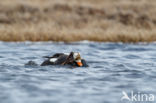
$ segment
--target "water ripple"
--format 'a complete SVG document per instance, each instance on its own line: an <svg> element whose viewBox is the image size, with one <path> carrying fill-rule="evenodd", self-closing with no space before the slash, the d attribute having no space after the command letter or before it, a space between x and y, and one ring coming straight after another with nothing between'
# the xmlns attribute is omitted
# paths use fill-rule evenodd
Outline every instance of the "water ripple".
<svg viewBox="0 0 156 103"><path fill-rule="evenodd" d="M155 93L156 72L155 43L147 44L134 44L112 43L81 42L69 43L38 42L36 43L29 42L21 43L14 43L0 42L0 101L3 103L53 103L61 103L59 102L68 103L96 103L94 102L103 103L121 103L120 99L122 95L122 91L127 90L131 91L134 90L138 92L143 91L149 93ZM88 61L89 67L87 68L75 68L55 66L44 66L46 67L39 66L44 59L42 57L46 55L51 55L57 52L69 52L74 51L80 52L83 57ZM38 65L34 65L30 66L24 65L30 60L35 61Z"/></svg>

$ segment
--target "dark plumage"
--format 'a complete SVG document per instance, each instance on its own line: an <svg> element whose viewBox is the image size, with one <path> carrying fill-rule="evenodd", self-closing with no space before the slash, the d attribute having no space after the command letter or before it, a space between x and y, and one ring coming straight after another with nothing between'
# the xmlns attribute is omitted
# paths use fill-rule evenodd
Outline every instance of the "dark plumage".
<svg viewBox="0 0 156 103"><path fill-rule="evenodd" d="M63 53L57 53L50 57L46 56L44 57L48 59L44 61L41 65L41 66L52 65L70 65L76 67L88 67L88 66L85 60L83 59L81 59L81 57L79 53L76 53L72 52L68 55Z"/></svg>

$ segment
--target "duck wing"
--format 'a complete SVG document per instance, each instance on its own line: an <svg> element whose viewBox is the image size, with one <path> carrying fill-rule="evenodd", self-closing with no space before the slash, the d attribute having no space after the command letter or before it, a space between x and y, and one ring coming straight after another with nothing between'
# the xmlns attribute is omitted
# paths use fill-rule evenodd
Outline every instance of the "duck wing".
<svg viewBox="0 0 156 103"><path fill-rule="evenodd" d="M41 66L50 65L58 65L65 61L65 60L67 56L68 55L64 55L63 53L57 53L52 56L44 56L44 58L48 58L48 59L44 61L41 65Z"/></svg>
<svg viewBox="0 0 156 103"><path fill-rule="evenodd" d="M43 56L43 58L57 58L63 55L66 55L63 53L57 53L51 56Z"/></svg>
<svg viewBox="0 0 156 103"><path fill-rule="evenodd" d="M66 63L66 60L68 56L69 55L62 55L58 57L55 63L57 65L62 65L65 61Z"/></svg>
<svg viewBox="0 0 156 103"><path fill-rule="evenodd" d="M66 55L66 59L65 60L62 64L62 65L69 64L73 63L74 62L73 53L74 52L70 52L70 54L68 55Z"/></svg>
<svg viewBox="0 0 156 103"><path fill-rule="evenodd" d="M41 65L42 66L50 65L54 65L54 62L50 62L50 60L48 59L44 61Z"/></svg>

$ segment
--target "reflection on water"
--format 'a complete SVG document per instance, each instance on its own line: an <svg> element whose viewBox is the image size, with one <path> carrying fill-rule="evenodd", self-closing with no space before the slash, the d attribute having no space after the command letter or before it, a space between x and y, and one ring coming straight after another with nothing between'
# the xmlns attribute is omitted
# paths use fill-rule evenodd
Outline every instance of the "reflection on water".
<svg viewBox="0 0 156 103"><path fill-rule="evenodd" d="M103 43L85 42L71 43L73 44L43 42L31 43L32 42L18 43L14 43L0 42L0 99L1 103L60 103L99 103L121 103L122 91L130 92L133 91L147 93L151 93L156 94L155 86L156 80L156 47L156 43L146 44L133 44L111 43ZM80 52L82 56L87 60L90 67L86 68L77 68L73 69L61 67L49 66L42 67L40 66L23 66L30 60L32 60L39 64L44 60L43 56L51 55L57 52L69 52L74 51Z"/></svg>

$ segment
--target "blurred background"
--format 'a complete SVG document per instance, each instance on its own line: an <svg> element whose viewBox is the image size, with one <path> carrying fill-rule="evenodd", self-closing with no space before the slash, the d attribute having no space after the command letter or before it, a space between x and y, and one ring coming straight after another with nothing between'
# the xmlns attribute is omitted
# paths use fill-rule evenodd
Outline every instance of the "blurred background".
<svg viewBox="0 0 156 103"><path fill-rule="evenodd" d="M5 41L62 41L66 42L86 40L94 41L125 42L147 42L156 41L156 0L0 0L0 40Z"/></svg>
<svg viewBox="0 0 156 103"><path fill-rule="evenodd" d="M156 86L156 43L152 41L156 41L156 0L0 0L0 103L123 103L127 102L140 103L156 103L148 101L121 101L123 91L129 95L134 91L134 95L137 94L138 99L142 93L156 95L155 84ZM86 60L89 66L88 68L70 68L59 66L40 66L41 63L47 59L42 56L51 56L56 53L67 53L72 51L81 53L82 58ZM24 65L33 60L38 66L34 65ZM37 41L51 41L49 42L35 42ZM15 41L25 41L23 42L13 42ZM91 41L99 41L97 42L89 42ZM135 43L137 42L144 42L142 43ZM81 41L83 40L89 40L87 41ZM10 41L8 42L2 42L4 41Z"/></svg>

